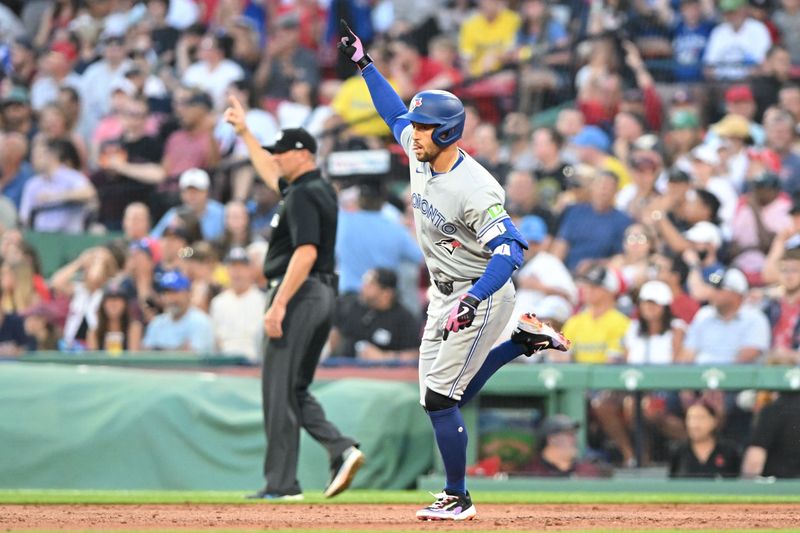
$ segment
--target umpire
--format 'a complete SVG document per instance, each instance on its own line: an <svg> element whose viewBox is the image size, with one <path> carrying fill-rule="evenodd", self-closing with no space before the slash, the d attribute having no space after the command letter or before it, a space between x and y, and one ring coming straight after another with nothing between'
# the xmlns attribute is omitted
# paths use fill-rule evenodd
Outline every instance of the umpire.
<svg viewBox="0 0 800 533"><path fill-rule="evenodd" d="M323 179L315 163L316 141L305 129L288 129L281 132L272 146L262 147L245 124L245 112L237 100L232 96L224 117L246 144L253 166L267 185L282 195L282 201L272 225L273 229L264 268L265 276L269 279L268 308L263 318L266 335L262 375L263 414L267 445L264 467L266 486L252 498L299 500L303 498L297 475L301 427L325 447L330 457L331 479L324 493L328 498L347 489L365 457L353 439L342 435L326 418L322 408L308 390L332 325L337 281L334 271L334 248L337 219L337 201L334 189Z"/></svg>

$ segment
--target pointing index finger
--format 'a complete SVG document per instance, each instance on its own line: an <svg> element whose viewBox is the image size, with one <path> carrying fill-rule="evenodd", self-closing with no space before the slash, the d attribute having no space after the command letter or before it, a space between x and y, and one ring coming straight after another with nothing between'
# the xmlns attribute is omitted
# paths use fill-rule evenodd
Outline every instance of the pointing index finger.
<svg viewBox="0 0 800 533"><path fill-rule="evenodd" d="M244 111L242 106L238 99L233 95L229 95L228 99L230 104L235 110L243 112Z"/></svg>

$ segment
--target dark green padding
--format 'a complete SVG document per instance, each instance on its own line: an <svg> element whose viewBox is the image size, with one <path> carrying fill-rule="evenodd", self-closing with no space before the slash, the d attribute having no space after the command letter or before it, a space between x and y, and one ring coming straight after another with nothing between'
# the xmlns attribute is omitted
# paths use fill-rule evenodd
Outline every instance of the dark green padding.
<svg viewBox="0 0 800 533"><path fill-rule="evenodd" d="M154 371L63 365L7 363L0 368L0 488L253 490L263 486L261 471L264 443L260 405L260 382L254 378L223 377L208 373ZM356 488L404 489L413 485L417 477L431 468L434 449L429 423L419 405L417 385L387 381L348 379L315 386L314 391L332 421L346 433L359 438L368 461L354 482ZM320 490L328 480L328 461L323 449L304 433L299 478L305 490Z"/></svg>

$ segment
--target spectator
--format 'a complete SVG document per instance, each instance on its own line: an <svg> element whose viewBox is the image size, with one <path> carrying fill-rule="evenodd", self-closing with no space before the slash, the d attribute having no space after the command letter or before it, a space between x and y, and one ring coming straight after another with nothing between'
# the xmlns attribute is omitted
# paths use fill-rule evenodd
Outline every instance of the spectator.
<svg viewBox="0 0 800 533"><path fill-rule="evenodd" d="M692 321L695 315L700 308L700 304L689 295L684 289L689 274L689 270L687 266L680 257L671 258L661 255L657 255L653 257L653 267L656 272L656 279L666 284L670 289L673 296L673 300L670 309L672 315L678 319L682 320L687 325ZM678 354L677 350L674 354Z"/></svg>
<svg viewBox="0 0 800 533"><path fill-rule="evenodd" d="M793 248L784 251L779 264L779 288L781 292L779 296L771 299L767 302L766 310L772 329L772 351L770 355L770 360L775 363L796 365L800 363L800 307L799 303L800 291L800 248Z"/></svg>
<svg viewBox="0 0 800 533"><path fill-rule="evenodd" d="M230 281L230 287L213 298L210 305L210 316L214 326L214 333L218 350L223 354L244 356L251 362L257 362L260 358L263 335L262 317L266 306L266 295L254 285L252 263L245 249L240 247L232 247L225 258L225 263Z"/></svg>
<svg viewBox="0 0 800 533"><path fill-rule="evenodd" d="M28 139L32 138L36 131L34 118L30 103L27 89L18 85L14 85L4 95L0 103L2 114L2 128L4 132L13 132L21 134Z"/></svg>
<svg viewBox="0 0 800 533"><path fill-rule="evenodd" d="M260 179L255 179L251 193L251 199L246 202L250 223L250 229L253 235L256 235L263 239L268 240L272 230L271 223L279 206L279 196Z"/></svg>
<svg viewBox="0 0 800 533"><path fill-rule="evenodd" d="M126 50L123 36L109 34L102 37L100 44L102 51L102 59L90 65L84 72L81 78L82 119L86 121L89 131L93 131L102 118L108 114L111 104L111 94L116 81L124 78L124 74L130 66L130 60L126 58Z"/></svg>
<svg viewBox="0 0 800 533"><path fill-rule="evenodd" d="M402 71L410 79L414 92L433 89L448 89L460 82L464 75L450 63L440 63L432 58L423 56L415 44L409 39L400 38L391 42L389 46L393 56L392 65ZM447 39L432 41L434 46L445 47L451 45ZM438 54L442 55L446 52L439 50Z"/></svg>
<svg viewBox="0 0 800 533"><path fill-rule="evenodd" d="M127 206L123 215L122 224L125 239L130 242L148 238L151 226L149 207L145 204L138 202L134 202Z"/></svg>
<svg viewBox="0 0 800 533"><path fill-rule="evenodd" d="M180 271L184 273L190 281L191 287L189 304L193 307L207 313L212 299L221 292L222 288L229 284L226 270L222 265L214 248L207 241L197 241L192 243L190 247L183 248L179 253L181 260Z"/></svg>
<svg viewBox="0 0 800 533"><path fill-rule="evenodd" d="M320 68L316 57L314 53L300 44L300 21L298 16L292 12L278 17L275 24L275 30L268 43L266 53L262 54L262 58L255 75L255 85L262 89L267 96L278 99L288 99L290 92L290 87L293 81L304 81L311 87L317 87L320 82Z"/></svg>
<svg viewBox="0 0 800 533"><path fill-rule="evenodd" d="M544 419L540 425L537 433L538 437L537 442L538 451L532 462L523 470L526 474L538 477L567 477L588 478L611 477L611 469L605 466L579 459L579 453L577 431L581 424L572 420L567 415L557 414Z"/></svg>
<svg viewBox="0 0 800 533"><path fill-rule="evenodd" d="M39 174L29 180L24 187L20 205L20 218L24 225L37 231L77 233L84 231L87 214L87 204L96 198L95 190L85 175L67 166L77 160L77 153L74 147L69 141L58 139L47 141L39 141L33 145L33 167Z"/></svg>
<svg viewBox="0 0 800 533"><path fill-rule="evenodd" d="M699 301L708 301L711 297L710 289L707 283L708 278L724 267L720 261L719 254L722 243L720 231L716 226L708 222L703 221L694 225L683 234L688 245L681 255L683 261L689 266L690 271L687 285L691 296Z"/></svg>
<svg viewBox="0 0 800 533"><path fill-rule="evenodd" d="M475 133L476 146L474 157L480 164L484 166L502 186L506 176L511 169L510 165L504 157L498 140L496 127L489 123L483 123L477 127Z"/></svg>
<svg viewBox="0 0 800 533"><path fill-rule="evenodd" d="M513 112L506 115L503 120L501 129L502 149L501 147L503 157L513 169L518 170L533 171L538 161L533 153L534 148L532 144L531 129L531 124L527 115L520 112ZM558 150L555 156L558 157Z"/></svg>
<svg viewBox="0 0 800 533"><path fill-rule="evenodd" d="M533 132L531 150L537 162L533 171L536 182L540 205L547 206L553 206L559 194L568 188L570 178L574 173L574 167L563 159L561 153L564 143L564 137L553 128L542 127L537 129Z"/></svg>
<svg viewBox="0 0 800 533"><path fill-rule="evenodd" d="M166 273L161 277L159 285L161 289L165 312L155 317L147 326L142 344L145 349L152 350L163 350L179 352L192 352L196 354L212 353L214 349L214 328L210 318L206 313L189 306L191 283L187 277L178 271L171 271Z"/></svg>
<svg viewBox="0 0 800 533"><path fill-rule="evenodd" d="M686 328L686 323L672 315L671 306L673 302L673 294L668 285L660 281L649 281L641 287L638 293L637 319L631 322L623 340L627 364L664 365L671 364L682 346Z"/></svg>
<svg viewBox="0 0 800 533"><path fill-rule="evenodd" d="M778 95L778 106L783 109L791 113L796 120L800 117L800 86L795 82L789 82L782 85Z"/></svg>
<svg viewBox="0 0 800 533"><path fill-rule="evenodd" d="M29 86L35 76L37 68L36 55L36 46L30 39L24 36L18 36L11 40L10 47L7 70L9 75L19 83Z"/></svg>
<svg viewBox="0 0 800 533"><path fill-rule="evenodd" d="M612 173L617 177L618 185L620 189L630 183L631 179L623 163L608 153L611 147L610 140L607 134L600 127L590 125L582 128L571 140L571 145L576 151L579 162L592 166L599 170Z"/></svg>
<svg viewBox="0 0 800 533"><path fill-rule="evenodd" d="M162 158L162 143L154 137L147 135L145 127L148 111L147 102L141 98L126 99L125 107L121 110L122 122L122 134L118 139L101 148L99 163L100 171L92 175L92 180L98 191L100 206L98 219L109 231L119 231L122 227L121 213L126 212L128 206L134 203L149 204L155 189L155 183L146 178L150 177L137 171L142 168L158 165Z"/></svg>
<svg viewBox="0 0 800 533"><path fill-rule="evenodd" d="M710 283L713 288L709 304L702 308L697 314L689 327L679 361L700 364L718 364L755 363L770 346L770 335L769 324L765 315L759 310L743 303L748 290L748 283L743 273L739 270L731 268L726 270L722 270L709 276Z"/></svg>
<svg viewBox="0 0 800 533"><path fill-rule="evenodd" d="M629 161L633 143L643 135L646 131L646 125L643 117L639 114L626 111L620 111L615 115L614 120L613 132L615 138L612 147L612 154L621 161Z"/></svg>
<svg viewBox="0 0 800 533"><path fill-rule="evenodd" d="M757 476L783 478L800 478L800 457L796 452L800 436L800 393L793 391L781 391L777 400L762 409L752 435L750 446L746 449L742 463L742 477L752 478Z"/></svg>
<svg viewBox="0 0 800 533"><path fill-rule="evenodd" d="M143 320L146 324L157 314L161 312L160 305L155 283L155 268L158 258L156 254L156 242L147 238L130 242L125 264L125 275L119 283L126 292L127 297L135 303L137 308L143 316Z"/></svg>
<svg viewBox="0 0 800 533"><path fill-rule="evenodd" d="M747 8L747 0L722 0L719 7L723 14L724 22L715 27L711 33L703 59L707 79L739 81L747 77L753 69L762 63L772 43L769 32L764 24L750 17Z"/></svg>
<svg viewBox="0 0 800 533"><path fill-rule="evenodd" d="M712 136L709 144L716 146L722 158L722 177L726 178L734 187L737 192L743 192L749 163L749 159L747 155L747 147L752 141L749 128L749 123L745 118L738 115L728 114L721 121L711 126L711 133L719 137L721 143L716 143Z"/></svg>
<svg viewBox="0 0 800 533"><path fill-rule="evenodd" d="M97 328L97 315L104 288L116 273L117 268L115 260L109 249L105 247L94 247L86 250L77 258L54 273L51 279L51 285L56 296L69 299L69 310L64 327L62 346L63 350L69 351L82 349L86 346L88 330ZM82 279L74 280L79 273Z"/></svg>
<svg viewBox="0 0 800 533"><path fill-rule="evenodd" d="M110 283L104 290L97 312L97 321L95 326L89 329L87 336L87 349L92 350L101 350L113 355L117 355L123 351L140 351L143 328L141 320L136 319L133 315L127 293L120 284Z"/></svg>
<svg viewBox="0 0 800 533"><path fill-rule="evenodd" d="M633 152L630 159L631 174L633 179L632 183L622 188L616 196L615 203L616 209L627 214L636 220L642 221L644 209L660 195L656 188L658 179L661 175L663 170L663 159L658 151L650 148L647 144L648 138L655 138L651 134L637 140L632 147Z"/></svg>
<svg viewBox="0 0 800 533"><path fill-rule="evenodd" d="M637 289L648 280L652 270L651 258L658 244L656 236L650 228L638 223L633 223L625 230L623 239L623 252L610 258L606 265L619 272L626 286L630 289Z"/></svg>
<svg viewBox="0 0 800 533"><path fill-rule="evenodd" d="M182 205L168 210L150 233L157 238L161 236L165 228L170 225L178 210L188 210L195 214L200 222L204 239L213 240L223 236L225 227L224 207L217 201L209 198L210 179L208 173L198 168L187 169L182 173L179 182Z"/></svg>
<svg viewBox="0 0 800 533"><path fill-rule="evenodd" d="M765 135L764 128L754 120L756 116L757 108L755 98L750 86L742 84L729 87L725 94L725 109L728 114L741 117L747 120L749 137L751 142L757 146L762 146L765 141Z"/></svg>
<svg viewBox="0 0 800 533"><path fill-rule="evenodd" d="M467 66L467 70L470 75L475 77L494 72L502 65L508 54L513 50L516 35L521 23L519 15L506 7L506 2L502 0L480 0L477 11L462 24L459 33L459 51L462 59Z"/></svg>
<svg viewBox="0 0 800 533"><path fill-rule="evenodd" d="M792 60L786 48L776 44L771 47L758 73L751 78L750 83L757 105L756 116L757 120L762 120L765 111L778 103L778 95L781 87L790 80L792 67Z"/></svg>
<svg viewBox="0 0 800 533"><path fill-rule="evenodd" d="M89 160L89 155L86 144L82 138L76 133L70 132L66 116L63 110L56 104L47 104L40 112L38 121L39 131L34 137L33 141L34 145L40 139L47 141L60 139L69 141L75 148L78 157L74 162L70 161L69 166L74 169L84 171L88 168Z"/></svg>
<svg viewBox="0 0 800 533"><path fill-rule="evenodd" d="M673 162L673 166L683 172L691 172L692 168L692 163L690 153L693 148L700 144L702 138L700 128L700 122L696 112L684 110L679 110L672 114L669 121L669 131L665 134L664 139L669 160Z"/></svg>
<svg viewBox="0 0 800 533"><path fill-rule="evenodd" d="M15 357L20 355L25 351L31 351L36 350L35 341L26 334L24 323L22 318L14 312L10 313L0 308L0 359L8 357ZM0 287L0 298L2 298L4 290Z"/></svg>
<svg viewBox="0 0 800 533"><path fill-rule="evenodd" d="M213 101L213 107L220 111L226 104L225 93L231 83L244 78L244 72L240 66L228 58L232 44L230 37L216 34L210 33L204 36L200 42L198 49L198 61L184 70L181 80L184 85L204 92L210 95ZM181 61L179 57L179 66Z"/></svg>
<svg viewBox="0 0 800 533"><path fill-rule="evenodd" d="M382 212L385 200L381 186L366 185L361 187L358 199L359 209L354 211L340 210L338 218L335 252L340 274L339 291L343 294L359 292L365 275L368 271L378 268L398 269L402 263L421 264L423 258L419 246L406 228L399 222L391 219ZM413 289L407 288L403 292L414 294ZM364 232L363 228L370 228L370 232ZM447 240L442 240L443 247Z"/></svg>
<svg viewBox="0 0 800 533"><path fill-rule="evenodd" d="M673 74L675 81L682 82L698 82L703 81L702 61L708 41L714 27L714 24L703 10L700 0L682 0L680 4L680 16L675 18L672 43L674 67Z"/></svg>
<svg viewBox="0 0 800 533"><path fill-rule="evenodd" d="M733 444L718 437L717 433L720 423L717 411L709 402L700 400L694 403L686 410L686 427L688 440L681 443L671 452L669 471L669 478L727 478L738 477L741 458L740 453Z"/></svg>
<svg viewBox="0 0 800 533"><path fill-rule="evenodd" d="M546 205L539 201L538 186L531 173L526 171L514 170L508 176L505 181L506 207L507 212L513 217L524 217L530 215L535 215L545 221L548 229L548 234L554 233L556 228L555 218Z"/></svg>
<svg viewBox="0 0 800 533"><path fill-rule="evenodd" d="M148 24L153 45L153 50L157 55L160 63L171 64L174 62L174 54L181 32L167 24L167 14L170 3L170 0L146 0L147 12L145 16L145 22Z"/></svg>
<svg viewBox="0 0 800 533"><path fill-rule="evenodd" d="M618 187L616 175L609 173L604 173L595 178L591 186L590 201L572 206L564 212L556 237L551 247L551 253L563 261L571 271L575 271L582 261L589 259L603 259L622 252L623 233L631 222L629 216L613 208L614 196Z"/></svg>
<svg viewBox="0 0 800 533"><path fill-rule="evenodd" d="M796 64L800 64L800 2L797 0L780 0L780 7L773 13L772 20L780 31L782 40L791 57L791 63Z"/></svg>
<svg viewBox="0 0 800 533"><path fill-rule="evenodd" d="M779 155L780 159L780 169L778 173L781 179L782 189L790 194L794 195L800 192L800 156L792 150L796 136L794 127L795 121L790 112L780 109L774 109L764 114L764 122L766 137L766 147Z"/></svg>
<svg viewBox="0 0 800 533"><path fill-rule="evenodd" d="M709 144L702 144L691 151L692 161L692 169L690 173L698 190L703 189L712 194L717 204L716 210L711 205L710 209L714 212L711 221L716 224L721 224L728 233L738 199L736 187L730 179L722 173L718 174L721 169L722 161L716 147ZM705 203L707 198L701 195L697 198Z"/></svg>
<svg viewBox="0 0 800 533"><path fill-rule="evenodd" d="M586 306L583 311L573 316L565 323L563 332L564 336L572 341L571 355L574 362L580 363L601 364L619 362L623 360L624 352L622 341L630 323L629 319L615 308L616 297L622 290L621 281L616 272L601 266L595 266L577 280Z"/></svg>
<svg viewBox="0 0 800 533"><path fill-rule="evenodd" d="M0 267L0 292L2 292L2 300L0 300L0 309L7 313L23 316L43 300L37 292L34 280L34 270L32 265L22 257L16 258L6 257Z"/></svg>
<svg viewBox="0 0 800 533"><path fill-rule="evenodd" d="M340 299L340 309L334 319L334 326L329 339L331 355L338 357L354 357L364 361L397 360L413 361L419 357L420 326L413 317L397 300L397 275L391 270L383 268L375 268L365 273L358 298L351 297Z"/></svg>
<svg viewBox="0 0 800 533"><path fill-rule="evenodd" d="M246 205L239 201L235 200L227 203L224 207L224 231L222 236L214 242L215 247L218 251L220 257L226 257L231 249L236 248L246 248L253 240L249 214Z"/></svg>
<svg viewBox="0 0 800 533"><path fill-rule="evenodd" d="M22 134L11 132L2 135L0 139L0 190L5 197L12 201L15 207L19 209L24 188L29 179L34 175L34 169L26 159L26 155L28 151L28 141Z"/></svg>
<svg viewBox="0 0 800 533"><path fill-rule="evenodd" d="M80 89L81 77L73 71L72 67L78 56L78 50L71 41L60 41L52 44L48 53L42 57L39 63L40 68L31 87L31 104L34 110L39 111L46 105L57 101L60 87L67 86Z"/></svg>

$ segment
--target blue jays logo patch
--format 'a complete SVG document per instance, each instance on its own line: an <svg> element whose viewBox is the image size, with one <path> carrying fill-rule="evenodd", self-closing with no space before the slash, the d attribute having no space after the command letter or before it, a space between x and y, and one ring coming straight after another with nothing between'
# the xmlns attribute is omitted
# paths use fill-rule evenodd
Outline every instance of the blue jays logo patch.
<svg viewBox="0 0 800 533"><path fill-rule="evenodd" d="M420 97L414 97L411 102L409 106L409 112L411 112L418 107L422 106L422 98Z"/></svg>
<svg viewBox="0 0 800 533"><path fill-rule="evenodd" d="M445 249L452 256L457 248L461 247L461 243L454 239L443 239L435 243L436 245L441 247Z"/></svg>

